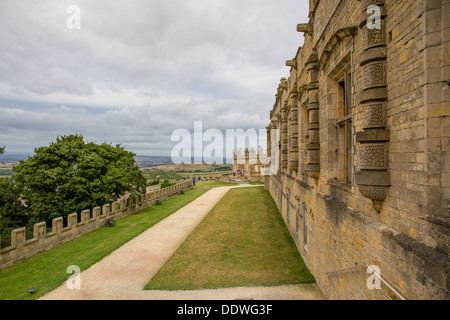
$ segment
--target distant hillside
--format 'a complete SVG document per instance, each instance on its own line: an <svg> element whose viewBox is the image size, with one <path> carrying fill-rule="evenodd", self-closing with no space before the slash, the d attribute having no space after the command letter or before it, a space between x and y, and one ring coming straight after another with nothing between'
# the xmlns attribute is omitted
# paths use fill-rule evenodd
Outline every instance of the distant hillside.
<svg viewBox="0 0 450 320"><path fill-rule="evenodd" d="M154 156L136 156L135 159L139 166L150 166L165 165L169 165L173 164L171 158L172 157ZM13 164L17 163L21 160L27 160L29 156L28 154L11 154L5 153L7 154L0 155L0 164Z"/></svg>
<svg viewBox="0 0 450 320"><path fill-rule="evenodd" d="M165 156L146 156L138 155L134 157L136 161L140 167L149 167L163 165L170 165L174 164L172 161L171 157ZM17 164L21 160L27 160L30 155L26 154L10 154L6 153L6 154L0 156L0 164ZM231 164L233 160L224 158L223 160L225 164L226 163ZM194 158L192 158L192 163L194 163Z"/></svg>
<svg viewBox="0 0 450 320"><path fill-rule="evenodd" d="M134 157L136 161L140 167L145 167L163 165L169 165L173 164L171 157L157 156L138 156L140 155Z"/></svg>
<svg viewBox="0 0 450 320"><path fill-rule="evenodd" d="M27 160L29 156L28 154L11 154L5 153L7 154L0 155L0 164L13 164L17 163L21 160Z"/></svg>

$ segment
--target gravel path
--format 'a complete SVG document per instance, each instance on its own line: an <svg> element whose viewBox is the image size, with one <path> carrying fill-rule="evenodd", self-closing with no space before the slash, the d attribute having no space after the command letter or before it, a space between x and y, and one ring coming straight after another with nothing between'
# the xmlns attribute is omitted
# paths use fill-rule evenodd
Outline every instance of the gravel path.
<svg viewBox="0 0 450 320"><path fill-rule="evenodd" d="M80 274L81 289L69 289L65 283L53 291L43 296L41 300L226 300L243 299L266 300L318 300L323 298L316 285L292 285L276 287L263 287L184 291L147 291L142 289L203 219L229 190L236 186L213 188L192 202L130 241L91 267ZM250 185L241 185L237 187L254 187Z"/></svg>

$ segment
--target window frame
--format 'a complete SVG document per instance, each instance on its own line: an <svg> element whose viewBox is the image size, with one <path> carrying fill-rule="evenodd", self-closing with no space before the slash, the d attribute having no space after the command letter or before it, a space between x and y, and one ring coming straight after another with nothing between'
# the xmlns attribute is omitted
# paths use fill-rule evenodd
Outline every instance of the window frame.
<svg viewBox="0 0 450 320"><path fill-rule="evenodd" d="M345 68L341 72L341 77L337 80L333 80L342 92L343 103L340 103L340 112L343 116L335 120L335 129L343 128L344 132L344 149L343 153L345 159L343 167L344 175L344 180L336 179L346 185L352 185L353 181L353 175L354 171L353 164L353 150L354 146L353 141L353 102L352 87L353 83L351 70L344 70L349 68ZM337 132L336 139L340 139L342 135ZM337 156L338 166L339 168L339 156Z"/></svg>
<svg viewBox="0 0 450 320"><path fill-rule="evenodd" d="M303 246L305 251L307 251L308 243L308 228L309 230L308 221L308 207L306 203L304 202L302 203L303 217Z"/></svg>

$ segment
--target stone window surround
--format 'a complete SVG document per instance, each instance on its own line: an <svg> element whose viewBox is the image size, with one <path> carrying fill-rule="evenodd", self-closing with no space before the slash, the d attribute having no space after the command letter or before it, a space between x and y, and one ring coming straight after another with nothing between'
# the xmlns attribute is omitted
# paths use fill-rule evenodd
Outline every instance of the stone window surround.
<svg viewBox="0 0 450 320"><path fill-rule="evenodd" d="M308 207L306 203L304 202L302 203L303 219L303 247L305 251L305 253L307 253L308 241L308 230L310 229L308 225Z"/></svg>
<svg viewBox="0 0 450 320"><path fill-rule="evenodd" d="M344 172L339 168L337 173L331 168L332 175L328 183L333 186L336 185L343 186L345 190L350 192L353 181L354 168L353 159L354 152L353 133L353 119L352 111L355 106L353 90L352 69L352 52L348 51L327 75L332 84L332 89L340 90L340 84L350 76L351 87L349 89L350 97L350 101L345 102L345 91L340 93L338 98L339 110L336 110L336 105L327 104L329 120L333 121L337 133L331 132L328 134L334 136L337 145L340 143L336 140L343 134L342 140L345 146L345 150L335 149L336 154L335 167L340 168L339 162L343 155L344 159L343 168ZM349 108L343 105L348 102L351 104ZM339 132L340 126L343 130ZM339 176L343 176L340 180ZM346 113L345 108L348 108ZM351 159L348 158L351 154Z"/></svg>

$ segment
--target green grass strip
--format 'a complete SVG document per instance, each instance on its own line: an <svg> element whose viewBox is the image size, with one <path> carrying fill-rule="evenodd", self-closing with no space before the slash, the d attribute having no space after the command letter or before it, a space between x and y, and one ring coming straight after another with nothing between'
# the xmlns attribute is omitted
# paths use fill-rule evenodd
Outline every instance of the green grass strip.
<svg viewBox="0 0 450 320"><path fill-rule="evenodd" d="M150 281L144 289L151 290L186 290L209 289L233 287L274 286L289 284L312 283L316 281L305 265L287 229L269 192L260 187L232 189L225 196L191 234L168 261Z"/></svg>
<svg viewBox="0 0 450 320"><path fill-rule="evenodd" d="M0 271L0 300L29 300L38 298L62 285L67 280L71 274L66 273L69 266L76 265L83 271L146 230L194 200L212 188L231 184L216 182L203 182L196 185L193 189L162 202L162 206L156 205L117 221L113 228L102 228L55 248L27 259ZM35 294L31 294L26 291L30 288L36 288Z"/></svg>

